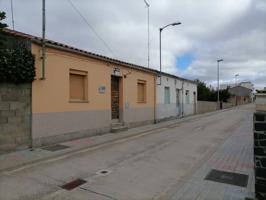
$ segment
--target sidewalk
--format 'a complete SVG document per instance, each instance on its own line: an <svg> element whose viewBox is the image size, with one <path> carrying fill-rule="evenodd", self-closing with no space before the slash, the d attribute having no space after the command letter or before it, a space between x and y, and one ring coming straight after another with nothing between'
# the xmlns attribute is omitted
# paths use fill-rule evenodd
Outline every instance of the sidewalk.
<svg viewBox="0 0 266 200"><path fill-rule="evenodd" d="M0 156L0 172L14 170L21 167L32 164L37 164L49 159L56 158L63 156L71 156L77 154L81 152L96 149L108 145L115 143L121 142L125 139L137 137L146 135L151 134L156 130L156 132L168 126L172 126L182 122L188 122L194 120L198 118L215 114L226 111L227 109L207 113L194 115L183 118L162 122L156 124L152 124L129 129L129 130L116 133L108 133L101 135L85 138L80 139L62 143L55 145L50 146L50 151L47 147L35 148L32 150L29 149L17 151L1 155ZM56 150L57 147L60 150Z"/></svg>
<svg viewBox="0 0 266 200"><path fill-rule="evenodd" d="M255 194L255 190L254 186L255 184L254 175L253 140L252 127L253 125L252 116L247 116L249 122L238 128L238 131L230 136L206 162L193 173L189 177L183 178L182 182L182 186L172 195L171 199L174 200L204 200L241 200L254 199ZM238 174L243 174L248 176L248 181L246 186L239 186L231 184L227 184L217 181L218 182L205 179L212 170L218 170L224 172L232 172ZM229 177L225 177L225 175L223 175L225 179L229 179ZM238 178L238 182L241 182L240 178Z"/></svg>

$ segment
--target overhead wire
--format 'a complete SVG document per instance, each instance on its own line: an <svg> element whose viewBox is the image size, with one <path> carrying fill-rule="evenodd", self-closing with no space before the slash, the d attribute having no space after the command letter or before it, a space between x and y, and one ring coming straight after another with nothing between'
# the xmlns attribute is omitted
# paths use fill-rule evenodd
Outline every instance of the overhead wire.
<svg viewBox="0 0 266 200"><path fill-rule="evenodd" d="M71 6L83 20L91 30L104 45L113 56L115 56L115 54L111 47L107 44L107 43L100 35L100 33L99 35L93 26L92 26L86 18L80 11L74 3L70 0L68 0L68 1Z"/></svg>

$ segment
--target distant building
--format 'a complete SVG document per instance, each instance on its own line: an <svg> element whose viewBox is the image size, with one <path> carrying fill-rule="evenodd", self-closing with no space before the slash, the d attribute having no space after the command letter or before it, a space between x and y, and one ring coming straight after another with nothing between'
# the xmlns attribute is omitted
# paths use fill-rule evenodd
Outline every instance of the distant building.
<svg viewBox="0 0 266 200"><path fill-rule="evenodd" d="M254 84L253 84L249 81L243 81L245 82L241 82L237 84L221 84L220 87L221 90L228 88L232 88L236 86L241 86L252 90L253 92L254 88Z"/></svg>
<svg viewBox="0 0 266 200"><path fill-rule="evenodd" d="M239 85L243 87L245 87L252 90L253 92L254 88L254 84L250 83L252 82L247 81L246 82L242 82L237 85Z"/></svg>
<svg viewBox="0 0 266 200"><path fill-rule="evenodd" d="M239 86L237 86L230 88L229 87L229 92L231 95L231 96L228 100L228 102L230 102L234 105L240 105L250 103L252 102L252 89L238 85Z"/></svg>

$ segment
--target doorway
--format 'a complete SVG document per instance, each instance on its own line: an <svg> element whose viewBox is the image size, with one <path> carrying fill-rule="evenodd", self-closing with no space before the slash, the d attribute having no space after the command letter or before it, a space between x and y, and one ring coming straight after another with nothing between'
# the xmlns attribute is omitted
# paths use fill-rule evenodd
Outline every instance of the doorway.
<svg viewBox="0 0 266 200"><path fill-rule="evenodd" d="M178 114L176 115L181 116L181 109L180 98L181 100L180 96L181 92L180 93L181 90L180 89L176 89L176 106Z"/></svg>
<svg viewBox="0 0 266 200"><path fill-rule="evenodd" d="M113 76L111 76L111 112L112 120L119 120L119 95L120 97L119 90L119 77Z"/></svg>
<svg viewBox="0 0 266 200"><path fill-rule="evenodd" d="M194 107L193 111L195 115L197 112L197 101L196 92L193 92L193 109Z"/></svg>

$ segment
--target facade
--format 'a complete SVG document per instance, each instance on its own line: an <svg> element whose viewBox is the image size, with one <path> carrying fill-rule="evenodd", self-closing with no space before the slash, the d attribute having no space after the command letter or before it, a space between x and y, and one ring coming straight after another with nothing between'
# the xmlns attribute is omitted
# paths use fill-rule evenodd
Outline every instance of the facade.
<svg viewBox="0 0 266 200"><path fill-rule="evenodd" d="M62 44L50 40L46 40L45 57L45 66L42 65L42 45L41 38L18 32L6 29L4 34L15 39L19 38L27 43L31 51L35 58L35 65L36 75L35 79L32 83L31 100L31 144L34 146L42 146L78 138L95 135L101 133L110 132L114 126L120 126L131 127L155 122L156 87L156 82L157 72L146 68L106 57L81 50Z"/></svg>
<svg viewBox="0 0 266 200"><path fill-rule="evenodd" d="M166 119L180 117L196 113L197 105L197 85L192 81L188 80L166 73L161 73L155 70L132 64L85 51L59 43L50 40L46 40L45 55L45 61L43 66L42 49L42 42L41 38L11 30L5 29L5 34L9 41L18 39L23 41L31 51L35 58L35 67L36 75L34 80L31 85L31 90L28 94L31 101L29 109L30 138L28 145L34 147L47 145L94 135L112 131L116 126L127 127L133 127L152 123ZM17 141L17 136L15 136L14 141ZM158 80L162 81L158 85Z"/></svg>
<svg viewBox="0 0 266 200"><path fill-rule="evenodd" d="M36 58L36 79L32 84L32 131L33 143L38 146L61 141L88 136L99 133L109 132L113 124L120 123L129 126L135 126L154 122L155 116L155 112L154 108L155 102L155 89L156 73L135 67L128 67L123 64L90 57L89 55L81 55L78 53L70 52L66 49L63 50L47 45L46 54L45 79L41 80L41 46L33 42L32 51Z"/></svg>
<svg viewBox="0 0 266 200"><path fill-rule="evenodd" d="M195 82L178 77L170 74L162 73L161 77L158 77L157 80L156 111L156 120L159 121L171 118L175 118L182 117L188 115L196 114L197 106L197 85Z"/></svg>
<svg viewBox="0 0 266 200"><path fill-rule="evenodd" d="M250 103L252 102L252 90L242 86L236 86L229 89L229 94L230 92L231 96L228 101L229 102L236 106L239 105Z"/></svg>

